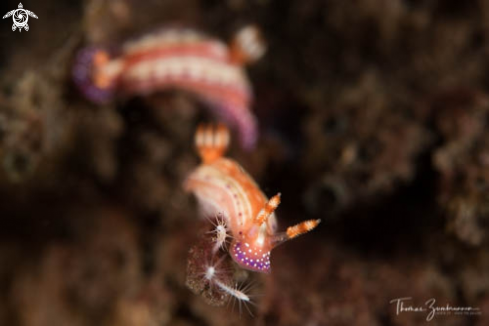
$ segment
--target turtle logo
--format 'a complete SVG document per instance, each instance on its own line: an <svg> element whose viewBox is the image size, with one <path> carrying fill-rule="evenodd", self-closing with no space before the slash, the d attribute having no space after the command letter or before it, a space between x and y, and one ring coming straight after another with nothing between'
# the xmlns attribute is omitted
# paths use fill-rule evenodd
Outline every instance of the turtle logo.
<svg viewBox="0 0 489 326"><path fill-rule="evenodd" d="M38 16L36 15L32 12L28 10L23 9L23 7L22 3L19 3L18 8L9 12L3 16L3 19L13 16L13 20L14 24L12 26L12 31L16 31L17 27L20 33L23 28L27 31L29 30L29 27L27 23L28 21L28 16L38 19Z"/></svg>

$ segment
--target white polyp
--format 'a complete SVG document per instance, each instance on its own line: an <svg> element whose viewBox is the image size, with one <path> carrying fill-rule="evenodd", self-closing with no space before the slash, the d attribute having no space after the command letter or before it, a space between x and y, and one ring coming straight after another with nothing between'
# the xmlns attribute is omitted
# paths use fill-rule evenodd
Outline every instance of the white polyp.
<svg viewBox="0 0 489 326"><path fill-rule="evenodd" d="M224 248L226 244L226 240L230 237L228 236L226 223L224 219L225 218L220 218L218 217L216 222L215 225L215 229L210 232L215 234L214 239L215 243L213 247L213 253L215 253L220 249Z"/></svg>
<svg viewBox="0 0 489 326"><path fill-rule="evenodd" d="M245 293L241 291L236 288L228 286L218 280L214 280L214 283L221 289L225 292L241 301L244 301L249 302L250 300L249 295L248 297Z"/></svg>
<svg viewBox="0 0 489 326"><path fill-rule="evenodd" d="M218 233L218 238L221 239L225 238L226 234L226 230L224 226L223 225L219 225L216 227L217 235Z"/></svg>
<svg viewBox="0 0 489 326"><path fill-rule="evenodd" d="M215 274L215 267L211 266L209 267L208 267L205 274L205 278L209 281L210 281L214 278Z"/></svg>
<svg viewBox="0 0 489 326"><path fill-rule="evenodd" d="M222 282L217 278L217 272L216 267L219 265L223 258L221 258L217 263L212 266L207 267L206 272L205 270L204 278L209 282L216 285L220 289L226 293L237 299L241 302L242 301L247 302L251 302L250 297L243 292L243 291L238 289L237 286L233 287L229 286Z"/></svg>

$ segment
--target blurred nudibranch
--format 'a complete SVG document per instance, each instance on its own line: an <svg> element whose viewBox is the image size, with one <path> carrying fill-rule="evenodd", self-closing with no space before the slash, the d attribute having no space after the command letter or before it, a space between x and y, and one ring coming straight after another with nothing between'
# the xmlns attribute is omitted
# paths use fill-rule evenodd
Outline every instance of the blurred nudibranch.
<svg viewBox="0 0 489 326"><path fill-rule="evenodd" d="M92 46L81 49L74 61L73 76L76 85L87 98L96 103L103 103L111 100L115 94L121 94L125 96L144 95L172 88L190 92L208 104L209 109L220 118L237 129L244 147L251 148L255 143L257 136L257 127L255 118L250 109L252 98L252 91L244 69L245 65L257 60L264 54L266 47L258 29L253 26L248 26L238 31L229 46L220 41L188 28L168 28L128 41L121 45L117 52Z"/></svg>
<svg viewBox="0 0 489 326"><path fill-rule="evenodd" d="M280 203L280 193L270 199L266 197L252 178L236 161L223 157L229 143L229 133L226 127L220 125L215 128L211 126L202 126L198 128L195 137L196 146L202 162L189 176L184 183L185 190L194 193L205 214L213 215L220 214L225 218L233 240L229 249L229 253L237 264L246 269L266 273L270 273L270 253L273 248L287 240L292 239L313 229L319 224L321 220L308 220L287 228L286 232L277 232L277 223L274 211Z"/></svg>

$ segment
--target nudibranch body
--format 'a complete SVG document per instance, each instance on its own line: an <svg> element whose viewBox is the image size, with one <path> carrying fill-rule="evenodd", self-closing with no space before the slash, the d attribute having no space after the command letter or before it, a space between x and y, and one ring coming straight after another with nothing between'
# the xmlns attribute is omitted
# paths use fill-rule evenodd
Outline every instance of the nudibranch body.
<svg viewBox="0 0 489 326"><path fill-rule="evenodd" d="M118 55L111 56L109 51L100 48L90 47L81 50L76 59L73 71L75 82L86 97L95 102L105 102L111 99L115 93L127 95L144 95L172 88L191 92L208 104L213 113L237 128L243 146L249 148L253 146L257 137L256 120L250 110L252 95L251 88L243 68L245 64L256 60L264 54L265 47L257 28L249 26L239 31L229 46L217 40L190 29L176 28L168 28L125 43L121 47Z"/></svg>
<svg viewBox="0 0 489 326"><path fill-rule="evenodd" d="M201 127L196 131L195 141L200 156L203 162L186 180L184 186L186 190L194 193L206 214L221 214L225 218L233 239L229 251L233 259L242 267L250 270L267 273L270 271L270 253L272 249L283 242L296 237L313 229L319 224L320 220L308 220L291 227L282 233L277 233L277 223L274 211L280 203L280 193L268 200L255 182L238 163L223 156L229 142L229 132L223 125L216 128L208 127Z"/></svg>

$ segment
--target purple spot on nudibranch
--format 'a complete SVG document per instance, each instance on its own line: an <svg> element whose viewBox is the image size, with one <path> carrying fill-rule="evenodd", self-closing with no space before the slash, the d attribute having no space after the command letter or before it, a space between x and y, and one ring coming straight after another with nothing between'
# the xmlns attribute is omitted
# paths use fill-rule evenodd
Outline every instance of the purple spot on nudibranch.
<svg viewBox="0 0 489 326"><path fill-rule="evenodd" d="M108 102L112 99L114 91L113 87L105 89L100 88L95 85L92 78L93 68L93 63L94 55L101 49L97 47L87 47L82 49L77 53L72 70L72 75L74 83L87 99L99 104Z"/></svg>
<svg viewBox="0 0 489 326"><path fill-rule="evenodd" d="M231 249L230 253L233 258L238 264L244 268L254 271L269 273L270 269L270 253L262 254L258 252L262 250L257 250L249 247L249 243L243 243L246 247L244 251L241 248L241 243L237 242Z"/></svg>

